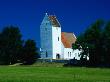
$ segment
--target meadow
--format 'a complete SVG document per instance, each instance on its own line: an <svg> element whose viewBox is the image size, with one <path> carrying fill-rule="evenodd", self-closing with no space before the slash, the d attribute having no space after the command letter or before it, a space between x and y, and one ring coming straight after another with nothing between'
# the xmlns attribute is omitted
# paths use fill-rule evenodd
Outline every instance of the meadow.
<svg viewBox="0 0 110 82"><path fill-rule="evenodd" d="M104 68L93 68L77 67L57 67L51 66L53 67L49 66L45 67L41 66L43 67L37 66L0 66L0 82L110 82L110 69Z"/></svg>

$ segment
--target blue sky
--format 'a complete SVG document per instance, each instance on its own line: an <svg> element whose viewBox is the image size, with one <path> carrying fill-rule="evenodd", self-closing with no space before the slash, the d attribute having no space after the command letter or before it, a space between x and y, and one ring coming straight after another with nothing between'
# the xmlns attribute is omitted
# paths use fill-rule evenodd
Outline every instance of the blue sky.
<svg viewBox="0 0 110 82"><path fill-rule="evenodd" d="M89 25L94 22L98 19L103 19L106 21L110 20L110 0L0 0L0 30L4 29L2 28L8 25L14 25L19 27L23 36L23 39L34 39L37 43L38 47L40 44L40 32L39 34L40 29L40 25L46 12L50 15L56 15L62 27L62 31L69 32L74 32L76 35L77 36L88 28Z"/></svg>

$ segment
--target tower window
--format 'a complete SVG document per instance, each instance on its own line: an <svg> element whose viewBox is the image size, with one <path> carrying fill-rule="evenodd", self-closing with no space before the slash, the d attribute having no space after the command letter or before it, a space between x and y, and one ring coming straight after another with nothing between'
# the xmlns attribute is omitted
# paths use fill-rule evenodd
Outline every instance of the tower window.
<svg viewBox="0 0 110 82"><path fill-rule="evenodd" d="M58 40L59 42L59 38L58 36Z"/></svg>
<svg viewBox="0 0 110 82"><path fill-rule="evenodd" d="M47 31L47 28L44 29Z"/></svg>
<svg viewBox="0 0 110 82"><path fill-rule="evenodd" d="M46 57L48 57L48 54L46 50Z"/></svg>
<svg viewBox="0 0 110 82"><path fill-rule="evenodd" d="M47 26L47 23L46 24Z"/></svg>

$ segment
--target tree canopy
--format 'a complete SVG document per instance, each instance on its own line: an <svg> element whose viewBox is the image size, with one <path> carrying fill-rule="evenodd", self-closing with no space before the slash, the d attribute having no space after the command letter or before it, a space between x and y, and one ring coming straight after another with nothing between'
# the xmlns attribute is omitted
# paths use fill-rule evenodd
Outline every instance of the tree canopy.
<svg viewBox="0 0 110 82"><path fill-rule="evenodd" d="M35 52L39 49L36 48L36 44L34 40L30 40L30 39L26 41L23 47L23 53L21 57L22 60L24 64L32 64L36 61L38 53L39 52Z"/></svg>
<svg viewBox="0 0 110 82"><path fill-rule="evenodd" d="M28 55L30 55L31 61L35 61L35 58L33 58L33 55L28 54L30 53L34 54L33 53L36 55L39 55L34 53L38 53L37 52L36 48L37 50L36 46L35 48L36 44L33 40L28 40L24 43L25 42L21 39L22 37L22 36L18 27L12 26L8 26L4 28L0 34L0 64L13 64L18 62L19 61L23 61L22 60L21 56L24 55L24 51L25 51L25 55L24 58L27 58ZM22 63L24 62L20 62ZM24 44L26 45L23 45Z"/></svg>
<svg viewBox="0 0 110 82"><path fill-rule="evenodd" d="M108 66L109 68L110 64L110 21L107 23L106 23L102 20L97 20L96 22L91 25L90 26L85 32L78 37L76 42L73 46L73 49L75 45L79 44L81 45L84 52L82 52L84 53L80 55L84 56L82 55L87 55L87 49L89 53L89 66L96 66L94 67L99 66Z"/></svg>

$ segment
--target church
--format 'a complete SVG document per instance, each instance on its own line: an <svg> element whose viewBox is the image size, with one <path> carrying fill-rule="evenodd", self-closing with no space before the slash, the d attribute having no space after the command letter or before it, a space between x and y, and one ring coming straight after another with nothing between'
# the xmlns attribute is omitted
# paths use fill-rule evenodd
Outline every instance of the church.
<svg viewBox="0 0 110 82"><path fill-rule="evenodd" d="M41 48L40 47L41 54L41 58L44 59L62 59L66 60L73 59L73 58L79 60L80 60L80 56L81 58L80 54L82 51L77 49L73 50L72 48L72 44L75 43L76 39L76 35L75 37L74 33L63 32L60 30L64 28L61 28L61 25L58 20L56 16L54 15L49 15L46 13L44 17L42 23L41 21L40 30Z"/></svg>

